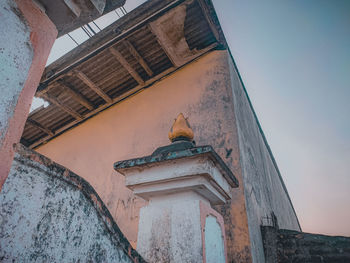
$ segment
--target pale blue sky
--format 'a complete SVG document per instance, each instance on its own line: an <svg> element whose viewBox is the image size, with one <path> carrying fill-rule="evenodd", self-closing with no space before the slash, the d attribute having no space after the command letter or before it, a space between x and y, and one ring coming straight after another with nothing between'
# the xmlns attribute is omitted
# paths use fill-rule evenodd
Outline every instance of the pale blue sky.
<svg viewBox="0 0 350 263"><path fill-rule="evenodd" d="M268 141L271 147L285 182L304 231L343 235L350 235L350 21L350 1L314 0L230 0L214 0L214 4L230 48Z"/></svg>
<svg viewBox="0 0 350 263"><path fill-rule="evenodd" d="M278 164L304 231L338 235L350 235L350 74L350 0L213 0L217 12L229 46L268 141ZM59 40L48 62L54 61L59 55L60 51L74 47L71 40L67 38ZM118 17L113 13L97 22L101 26L106 25ZM144 0L127 0L125 8L129 11ZM84 35L76 31L74 37L84 41Z"/></svg>

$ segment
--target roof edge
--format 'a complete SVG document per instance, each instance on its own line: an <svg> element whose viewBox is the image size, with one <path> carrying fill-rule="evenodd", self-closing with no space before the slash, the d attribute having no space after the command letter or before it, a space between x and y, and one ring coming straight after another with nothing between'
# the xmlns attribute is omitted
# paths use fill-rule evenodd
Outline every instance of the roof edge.
<svg viewBox="0 0 350 263"><path fill-rule="evenodd" d="M128 34L136 30L152 18L160 15L167 10L185 1L186 0L152 0L146 2L125 15L108 26L89 39L61 57L46 67L43 73L40 86L44 86L49 82L67 71L74 66L86 60L98 52L117 42L123 38ZM102 46L100 45L101 39L105 42Z"/></svg>

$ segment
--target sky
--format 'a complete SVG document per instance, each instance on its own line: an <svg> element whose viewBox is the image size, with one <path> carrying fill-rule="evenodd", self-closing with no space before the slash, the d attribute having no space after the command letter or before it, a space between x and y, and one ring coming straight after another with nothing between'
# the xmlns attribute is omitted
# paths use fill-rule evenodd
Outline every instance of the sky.
<svg viewBox="0 0 350 263"><path fill-rule="evenodd" d="M214 5L231 51L260 122L278 165L304 232L308 232L350 236L350 1L314 0L248 0L214 0Z"/></svg>
<svg viewBox="0 0 350 263"><path fill-rule="evenodd" d="M304 232L320 233L332 235L350 235L350 0L213 0L214 5L233 57L237 65L248 93L278 165ZM57 40L48 61L48 64L75 46L74 42L66 36ZM95 21L102 29L119 17L113 12L106 16ZM140 0L126 0L125 10L129 11L144 1ZM88 38L79 29L71 35L80 43Z"/></svg>

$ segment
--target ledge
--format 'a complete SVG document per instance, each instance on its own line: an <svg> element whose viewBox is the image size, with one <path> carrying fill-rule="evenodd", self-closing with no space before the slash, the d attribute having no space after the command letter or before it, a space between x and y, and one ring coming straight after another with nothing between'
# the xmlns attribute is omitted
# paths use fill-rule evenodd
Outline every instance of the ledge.
<svg viewBox="0 0 350 263"><path fill-rule="evenodd" d="M207 146L191 147L192 144L188 145L188 143L184 142L174 143L170 145L163 147L158 148L152 155L121 161L116 162L114 165L114 169L118 171L122 172L122 170L134 167L141 167L146 166L153 165L157 163L170 161L184 158L188 158L200 156L208 156L209 159L213 161L222 172L225 178L229 182L232 187L238 187L239 183L237 179L231 171L220 157L215 151L212 146L208 145Z"/></svg>
<svg viewBox="0 0 350 263"><path fill-rule="evenodd" d="M25 165L42 171L44 165L47 169L43 172L49 176L54 177L67 183L78 189L92 205L109 232L112 239L116 246L120 247L134 262L145 262L143 258L138 253L131 245L125 237L114 220L109 211L101 199L91 185L81 177L64 167L54 162L48 158L32 150L31 150L20 144L15 144L15 151L19 154L15 157L16 161Z"/></svg>

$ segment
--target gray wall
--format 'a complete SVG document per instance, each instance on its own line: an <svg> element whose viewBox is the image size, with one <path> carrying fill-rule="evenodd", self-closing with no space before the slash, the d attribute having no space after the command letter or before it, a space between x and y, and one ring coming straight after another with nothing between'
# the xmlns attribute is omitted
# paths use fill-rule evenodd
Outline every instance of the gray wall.
<svg viewBox="0 0 350 263"><path fill-rule="evenodd" d="M264 262L264 255L260 229L260 225L264 222L263 218L268 216L271 217L272 211L276 216L280 227L285 229L300 230L299 223L290 200L288 194L263 134L260 128L234 63L232 57L228 56L231 75L231 81L233 93L234 107L240 152L240 161L241 165L245 196L249 230L253 257L253 262Z"/></svg>
<svg viewBox="0 0 350 263"><path fill-rule="evenodd" d="M79 261L84 262L128 262L143 261L126 240L114 222L108 211L96 193L87 182L63 167L38 154L18 145L14 161L9 175L0 194L0 262L75 262Z"/></svg>
<svg viewBox="0 0 350 263"><path fill-rule="evenodd" d="M262 230L264 246L267 263L294 263L298 262L302 263L309 262L326 262L339 263L350 262L350 237L334 236L330 236L306 233L296 231L280 229L266 225Z"/></svg>

